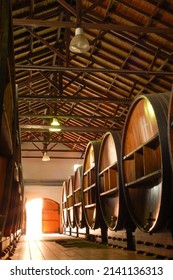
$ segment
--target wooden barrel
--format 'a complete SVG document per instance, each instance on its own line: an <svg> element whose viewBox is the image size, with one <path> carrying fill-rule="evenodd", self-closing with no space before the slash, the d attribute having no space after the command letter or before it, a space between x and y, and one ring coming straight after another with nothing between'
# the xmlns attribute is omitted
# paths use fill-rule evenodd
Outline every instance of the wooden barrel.
<svg viewBox="0 0 173 280"><path fill-rule="evenodd" d="M157 94L141 95L136 98L131 106L125 122L122 139L122 168L124 192L126 201L131 217L138 228L146 232L156 232L166 227L170 216L170 192L171 188L170 184L171 178L171 166L169 153L167 132L168 130L168 110L170 98L170 93L159 93Z"/></svg>
<svg viewBox="0 0 173 280"><path fill-rule="evenodd" d="M14 174L13 179L11 192L10 201L8 212L3 235L6 236L10 236L11 234L15 234L18 230L22 229L23 208L24 207L23 203L24 191L23 183L22 172L21 164L19 163L14 162Z"/></svg>
<svg viewBox="0 0 173 280"><path fill-rule="evenodd" d="M74 205L75 211L76 225L78 228L82 228L86 226L85 216L84 213L82 197L82 193L83 175L83 167L81 164L76 170L74 176Z"/></svg>
<svg viewBox="0 0 173 280"><path fill-rule="evenodd" d="M63 182L62 191L62 223L64 227L68 227L68 220L67 205L67 181L65 181Z"/></svg>
<svg viewBox="0 0 173 280"><path fill-rule="evenodd" d="M0 149L1 155L3 155L9 157L12 155L13 151L12 129L13 111L13 105L12 100L13 102L13 97L11 88L11 84L9 82L6 87L4 92L4 96L3 109L1 122L0 135Z"/></svg>
<svg viewBox="0 0 173 280"><path fill-rule="evenodd" d="M170 156L171 160L171 166L173 171L173 91L171 92L170 93L170 100L169 105L168 120L168 139Z"/></svg>
<svg viewBox="0 0 173 280"><path fill-rule="evenodd" d="M7 158L0 156L0 205L1 205L3 197L3 194L5 186L6 174L7 166L7 162L8 162Z"/></svg>
<svg viewBox="0 0 173 280"><path fill-rule="evenodd" d="M173 209L173 91L171 91L170 94L169 110L168 115L168 136L169 150L171 163L171 167L172 171L171 170L172 176L172 181L171 179L172 184L171 193L172 202L171 203ZM171 219L173 220L173 210L171 211L172 215Z"/></svg>
<svg viewBox="0 0 173 280"><path fill-rule="evenodd" d="M75 176L71 175L68 180L67 183L67 206L68 220L69 226L72 228L74 228L76 225L75 213L74 206L74 177Z"/></svg>
<svg viewBox="0 0 173 280"><path fill-rule="evenodd" d="M0 182L2 179L2 183L0 185L1 189L1 193L0 202L1 200L0 209L0 230L3 236L4 234L4 233L6 222L8 216L10 204L12 190L13 182L13 178L14 162L11 160L4 160L3 158L3 166L4 174L0 173L2 176L0 179ZM5 167L6 165L6 169L5 171Z"/></svg>
<svg viewBox="0 0 173 280"><path fill-rule="evenodd" d="M13 109L14 111L13 106L13 96L12 87L11 83L8 83L6 86L4 96L4 112L5 116L7 119L7 121L10 133L12 132L12 123Z"/></svg>
<svg viewBox="0 0 173 280"><path fill-rule="evenodd" d="M12 135L12 106L13 108L12 99L13 101L12 96L11 88L8 83L5 89L4 89L3 112L1 112L0 117L1 115L0 126L0 232L4 232L5 223L7 218L9 208L11 193L13 178L14 163L13 160L12 155L15 151L14 150L14 146L15 148L14 142L16 139L15 134Z"/></svg>
<svg viewBox="0 0 173 280"><path fill-rule="evenodd" d="M11 197L9 206L8 213L4 229L3 236L10 236L10 235L15 233L18 229L18 218L20 214L19 211L21 211L21 206L20 195L18 191L18 184L15 182L13 182L13 185L11 193Z"/></svg>
<svg viewBox="0 0 173 280"><path fill-rule="evenodd" d="M9 215L10 208L12 204L15 205L17 201L12 202L13 186L14 163L15 159L14 157L15 153L16 140L17 120L17 114L16 97L14 76L13 45L13 41L11 23L11 16L10 5L9 1L1 1L0 8L0 19L1 17L0 26L1 33L0 38L1 38L0 43L0 95L0 170L1 168L0 175L0 231L1 237L3 237L6 229L6 226ZM14 226L14 213L11 212L11 216ZM10 225L9 234L12 228Z"/></svg>
<svg viewBox="0 0 173 280"><path fill-rule="evenodd" d="M107 132L103 137L100 150L99 159L99 165L98 169L99 181L98 187L99 193L99 199L102 213L105 223L110 230L120 230L126 227L130 226L130 219L127 212L125 203L123 190L122 185L122 178L120 165L121 159L120 161L121 153L121 142L122 134L119 130L114 132Z"/></svg>
<svg viewBox="0 0 173 280"><path fill-rule="evenodd" d="M83 199L84 211L86 222L88 227L92 229L96 229L102 226L103 220L100 209L100 207L98 195L98 165L99 153L101 141L97 140L98 141L93 141L89 142L86 148L84 159L83 170L83 188L82 193Z"/></svg>
<svg viewBox="0 0 173 280"><path fill-rule="evenodd" d="M23 178L21 162L21 145L18 130L16 132L15 146L14 144L15 150L14 148L13 158L12 162L14 166L11 180L10 201L10 202L5 224L3 236L11 236L9 235L14 234L20 229L21 229L22 224L20 222L22 217L21 215L23 211L22 206L23 208L23 191L24 193L23 186Z"/></svg>

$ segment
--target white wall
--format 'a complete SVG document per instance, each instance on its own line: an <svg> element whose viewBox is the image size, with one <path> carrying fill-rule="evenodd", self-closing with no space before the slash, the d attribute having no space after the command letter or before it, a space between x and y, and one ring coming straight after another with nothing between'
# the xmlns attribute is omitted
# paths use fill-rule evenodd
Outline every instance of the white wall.
<svg viewBox="0 0 173 280"><path fill-rule="evenodd" d="M23 172L24 181L28 184L38 184L38 185L43 182L44 182L49 185L62 185L62 181L66 180L70 177L69 176L74 174L74 164L83 164L83 159L75 159L77 158L75 157L80 158L82 154L80 153L72 152L74 153L60 152L52 152L54 153L49 152L50 160L51 161L43 162L41 158L42 157L42 152L38 151L39 152L30 152L26 151L28 152L22 152L22 156L39 156L40 158L22 158L22 162ZM55 147L55 149L63 149L68 150L68 148L61 144L60 146L58 143L58 147ZM34 147L30 144L22 144L22 148L32 148ZM64 157L72 157L70 158L66 159L59 158L61 159L56 159L52 158L55 156Z"/></svg>
<svg viewBox="0 0 173 280"><path fill-rule="evenodd" d="M26 152L22 152L22 155L29 156L38 156L41 158L22 158L22 163L24 183L24 194L26 199L28 200L36 198L49 198L61 203L61 198L62 184L64 180L68 180L69 176L74 175L74 164L83 164L83 160L79 159L51 159L51 156L72 157L79 157L82 155L78 153L70 153L64 152L58 153L49 153L50 161L44 162L41 160L42 154L40 151L36 152L24 151ZM22 144L22 148L28 149L33 148L33 144ZM68 148L63 145L58 144L58 146L54 149L63 149L67 150Z"/></svg>
<svg viewBox="0 0 173 280"><path fill-rule="evenodd" d="M62 187L60 186L46 186L32 185L28 185L26 186L25 187L25 192L24 196L27 201L38 198L49 198L61 204L61 199Z"/></svg>
<svg viewBox="0 0 173 280"><path fill-rule="evenodd" d="M57 160L53 159L47 162L44 162L40 159L32 159L28 158L30 159L24 159L22 160L23 172L23 176L25 181L29 183L33 181L35 182L37 181L38 183L42 181L48 182L51 184L49 185L55 184L59 185L59 181L61 186L62 185L61 181L68 180L69 176L74 174L74 170L73 168L75 163L79 163L83 161L78 161L71 159L61 159Z"/></svg>

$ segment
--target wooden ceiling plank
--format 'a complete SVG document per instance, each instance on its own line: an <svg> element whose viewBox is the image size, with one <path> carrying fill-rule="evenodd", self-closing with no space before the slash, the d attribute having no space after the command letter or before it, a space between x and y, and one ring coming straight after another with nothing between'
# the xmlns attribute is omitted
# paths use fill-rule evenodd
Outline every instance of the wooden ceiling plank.
<svg viewBox="0 0 173 280"><path fill-rule="evenodd" d="M153 43L146 42L145 40L141 38L137 38L131 35L124 32L118 33L111 31L111 33L112 33L119 38L123 38L125 40L129 42L135 43L141 49L145 50L145 52L150 53L154 53L156 52L158 48L158 44L157 43L154 47ZM173 56L167 52L163 49L160 49L158 54L163 60L163 58L168 59L171 61L173 61Z"/></svg>
<svg viewBox="0 0 173 280"><path fill-rule="evenodd" d="M36 32L29 28L25 26L25 27L30 34L39 40L42 44L47 46L51 51L57 54L57 56L61 58L61 59L65 61L65 56L59 51L52 46L46 41L36 33Z"/></svg>
<svg viewBox="0 0 173 280"><path fill-rule="evenodd" d="M156 77L156 75L152 74L154 75L150 76L148 82L147 80L147 85L153 81ZM161 68L164 68L168 61L167 59L166 59L159 68L159 71L163 69ZM140 95L145 89L145 87L143 87L139 92Z"/></svg>
<svg viewBox="0 0 173 280"><path fill-rule="evenodd" d="M31 91L33 95L34 93L34 96L38 96L37 95L33 89L32 89L30 85L26 84L26 86L30 91L30 93ZM54 109L53 108L49 103L45 102L44 102L46 106L50 108L50 109ZM32 107L31 103L30 106Z"/></svg>
<svg viewBox="0 0 173 280"><path fill-rule="evenodd" d="M39 71L39 73L43 78L47 80L52 87L58 92L59 92L59 88L57 84L54 83L54 81L47 77L43 72Z"/></svg>
<svg viewBox="0 0 173 280"><path fill-rule="evenodd" d="M65 8L65 9L76 17L77 17L77 13L75 9L69 4L65 1L63 0L57 0L57 2Z"/></svg>
<svg viewBox="0 0 173 280"><path fill-rule="evenodd" d="M82 17L86 15L96 8L98 6L102 4L105 0L100 0L96 1L87 8L84 9L81 13L81 15Z"/></svg>

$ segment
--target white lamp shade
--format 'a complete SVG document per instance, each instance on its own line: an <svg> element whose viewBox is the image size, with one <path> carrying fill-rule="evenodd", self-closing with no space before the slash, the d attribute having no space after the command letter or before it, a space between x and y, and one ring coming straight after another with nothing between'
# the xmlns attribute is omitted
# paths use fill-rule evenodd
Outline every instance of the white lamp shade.
<svg viewBox="0 0 173 280"><path fill-rule="evenodd" d="M51 125L54 126L59 126L60 124L57 119L57 118L54 117L52 122Z"/></svg>
<svg viewBox="0 0 173 280"><path fill-rule="evenodd" d="M87 39L84 34L83 28L76 28L75 33L75 35L71 41L70 44L69 48L71 52L78 53L84 53L88 51L89 51L90 47L89 43Z"/></svg>
<svg viewBox="0 0 173 280"><path fill-rule="evenodd" d="M57 119L57 118L54 117L52 122L51 125L52 126L54 127L48 129L50 130L48 131L55 132L62 131L60 130L62 129L57 127L61 125L60 124Z"/></svg>
<svg viewBox="0 0 173 280"><path fill-rule="evenodd" d="M44 152L42 159L42 161L50 161L50 157L48 156L47 152Z"/></svg>

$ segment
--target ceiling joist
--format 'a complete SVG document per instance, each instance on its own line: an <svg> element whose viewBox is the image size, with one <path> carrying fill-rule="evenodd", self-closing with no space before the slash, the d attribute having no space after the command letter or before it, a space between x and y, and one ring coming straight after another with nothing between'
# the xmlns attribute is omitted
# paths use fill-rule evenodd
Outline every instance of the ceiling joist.
<svg viewBox="0 0 173 280"><path fill-rule="evenodd" d="M57 96L50 96L52 95L47 96L41 95L43 96L25 95L21 95L23 96L19 96L18 99L21 102L31 101L54 102L72 102L76 103L81 102L90 102L94 103L101 102L105 103L109 102L114 103L120 104L118 103L125 104L129 104L133 101L132 100L131 98L120 98L108 97L110 98L102 97L91 97L79 96L73 97L75 96L61 96L55 95Z"/></svg>
<svg viewBox="0 0 173 280"><path fill-rule="evenodd" d="M103 127L83 126L85 127L79 126L65 126L61 125L57 127L63 131L80 132L104 132L104 133L108 131L114 131L114 129L110 128ZM21 124L20 127L21 131L40 131L49 132L49 128L50 129L53 127L48 125L44 125L26 124Z"/></svg>
<svg viewBox="0 0 173 280"><path fill-rule="evenodd" d="M55 72L53 71L60 72L58 71L66 72L64 71L77 72L91 72L110 73L115 73L121 75L127 75L131 74L140 75L173 75L173 72L165 71L161 71L143 70L133 70L121 69L103 68L85 67L87 68L81 67L67 67L49 66L30 65L15 65L16 69L20 70L24 70L29 71L27 70L38 71L50 71Z"/></svg>
<svg viewBox="0 0 173 280"><path fill-rule="evenodd" d="M12 7L15 67L15 82L18 86L19 121L21 129L21 138L22 144L32 143L47 143L62 144L75 151L83 151L89 141L100 139L107 130L123 130L127 113L134 98L140 94L150 94L171 91L173 81L173 2L169 0L136 1L92 0L56 0L46 1L40 0L24 1L12 0ZM90 44L90 50L83 54L77 54L70 52L69 45L75 30L79 26L84 28L84 32ZM48 125L52 117L57 117L64 129L56 133L49 132Z"/></svg>
<svg viewBox="0 0 173 280"><path fill-rule="evenodd" d="M52 119L53 117L57 117L59 119L90 119L98 119L102 120L106 119L124 121L124 117L122 116L115 116L109 115L111 116L97 115L55 115L57 116L53 115L37 114L33 114L29 113L31 114L19 114L19 118L35 118Z"/></svg>
<svg viewBox="0 0 173 280"><path fill-rule="evenodd" d="M131 26L121 25L109 23L95 23L81 22L81 27L85 29L108 30L107 31L115 30L113 31L121 32L123 31L135 33L148 33L165 34L169 34L173 33L173 28L171 27L164 27L158 26L160 27L150 26ZM76 23L74 22L60 21L55 21L28 19L21 19L13 18L13 25L15 26L19 26L44 27L55 27L72 28L76 28Z"/></svg>

